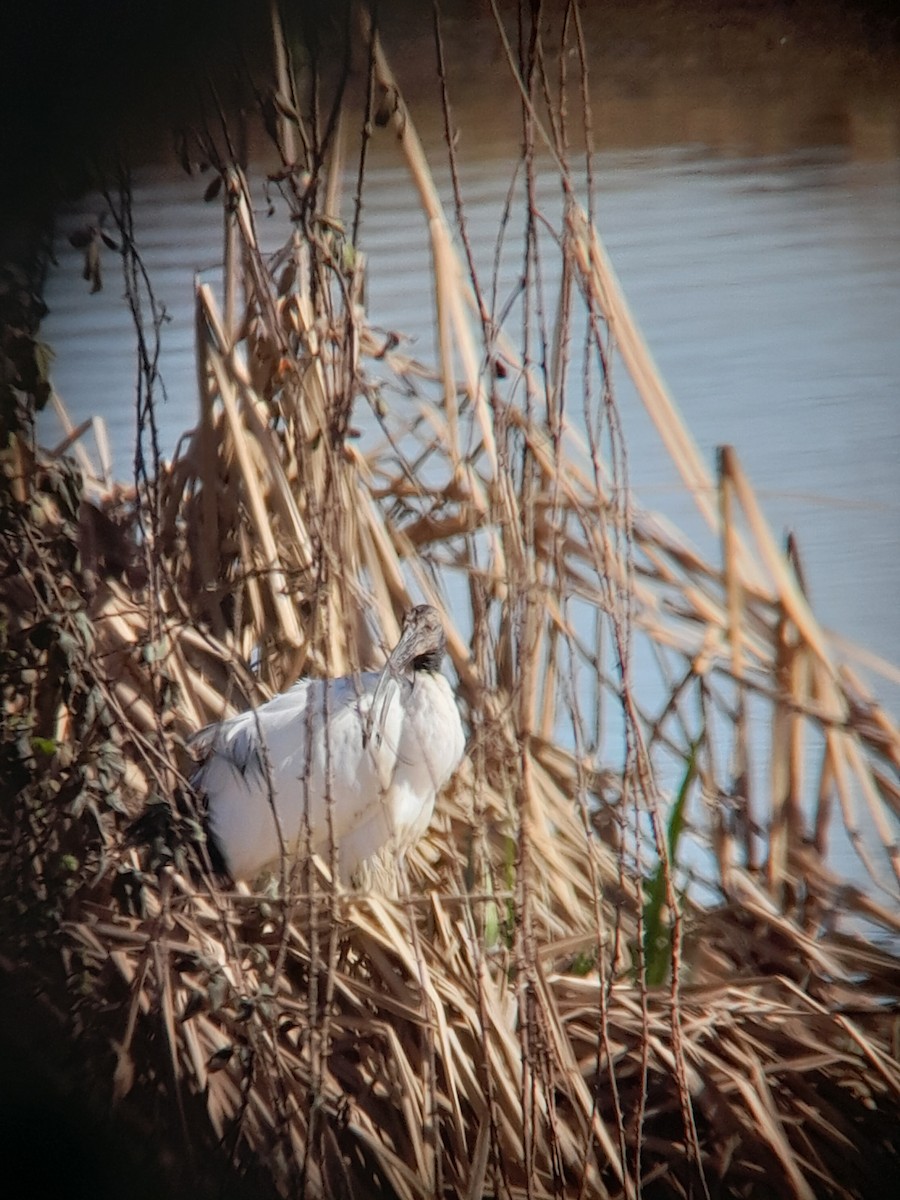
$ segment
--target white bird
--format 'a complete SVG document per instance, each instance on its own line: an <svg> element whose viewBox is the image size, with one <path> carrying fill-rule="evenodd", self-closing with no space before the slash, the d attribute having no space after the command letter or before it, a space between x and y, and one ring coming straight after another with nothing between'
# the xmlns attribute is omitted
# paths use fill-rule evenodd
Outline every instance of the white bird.
<svg viewBox="0 0 900 1200"><path fill-rule="evenodd" d="M253 880L264 868L277 868L283 852L290 858L307 848L329 863L332 832L341 880L352 883L365 862L389 843L399 856L423 835L432 817L436 796L457 768L464 754L465 738L458 708L448 681L438 671L447 646L440 616L433 607L421 604L406 613L400 639L381 671L324 680L304 679L258 708L202 729L191 740L201 759L191 782L207 801L209 831L233 879Z"/></svg>

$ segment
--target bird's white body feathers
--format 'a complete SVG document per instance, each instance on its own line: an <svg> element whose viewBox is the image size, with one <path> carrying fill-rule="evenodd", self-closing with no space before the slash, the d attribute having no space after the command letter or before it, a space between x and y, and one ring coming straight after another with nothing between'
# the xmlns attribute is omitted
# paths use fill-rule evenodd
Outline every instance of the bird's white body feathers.
<svg viewBox="0 0 900 1200"><path fill-rule="evenodd" d="M328 680L303 680L258 708L201 731L194 740L204 758L194 776L194 786L207 797L210 830L234 878L252 879L267 867L277 867L283 850L289 857L307 848L307 818L310 850L330 862L330 838L333 833L341 879L351 882L361 865L388 844L400 853L423 835L432 816L436 795L459 765L466 744L459 713L449 682L436 671L421 669L387 673L382 671Z"/></svg>

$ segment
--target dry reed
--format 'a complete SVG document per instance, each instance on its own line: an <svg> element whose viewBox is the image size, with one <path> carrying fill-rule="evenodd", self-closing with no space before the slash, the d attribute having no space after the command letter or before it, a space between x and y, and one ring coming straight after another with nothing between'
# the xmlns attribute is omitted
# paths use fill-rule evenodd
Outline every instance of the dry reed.
<svg viewBox="0 0 900 1200"><path fill-rule="evenodd" d="M899 962L872 932L896 933L899 732L814 617L793 560L777 546L733 449L721 451L717 484L695 447L644 346L553 135L565 217L553 234L568 295L554 328L544 328L533 240L525 249L526 325L518 349L458 256L414 127L373 29L364 25L372 83L418 190L431 235L441 361L429 369L368 326L361 302L366 263L334 218L335 181L302 178L297 156L315 135L300 117L280 37L276 94L283 186L296 228L274 260L260 253L247 178L233 161L221 161L227 216L224 311L213 287L199 282L195 294L200 420L176 461L159 465L152 486L79 503L63 461L29 462L21 441L6 453L9 477L29 481L20 534L4 539L6 624L8 714L36 713L21 773L27 803L4 819L4 907L15 914L7 970L27 971L73 1019L62 1019L100 1091L163 1144L174 1180L202 1189L208 1155L230 1163L263 1194L327 1196L873 1196L896 1163ZM188 732L308 674L341 674L378 663L405 607L421 598L441 608L470 737L468 756L400 884L400 896L336 893L311 869L288 890L260 896L226 889L210 873L179 747ZM721 545L721 563L707 561L674 530L630 499L611 382L620 361ZM551 91L538 54L522 77L526 182L536 172L540 93ZM838 824L873 879L858 889L835 875L829 852ZM371 449L355 444L350 420L362 405L380 435ZM163 819L137 847L118 809ZM658 678L639 683L636 660L656 663ZM589 417L580 431L568 415L575 397ZM58 684L62 644L72 686ZM580 47L577 13L566 34ZM573 367L576 337L587 368Z"/></svg>

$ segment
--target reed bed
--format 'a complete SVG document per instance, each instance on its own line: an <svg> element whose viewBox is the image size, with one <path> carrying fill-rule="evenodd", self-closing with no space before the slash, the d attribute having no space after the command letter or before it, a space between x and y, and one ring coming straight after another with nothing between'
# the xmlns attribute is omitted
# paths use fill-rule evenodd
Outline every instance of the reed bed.
<svg viewBox="0 0 900 1200"><path fill-rule="evenodd" d="M2 967L47 998L96 1095L157 1143L174 1188L251 1187L256 1196L873 1196L896 1168L900 1085L897 942L900 733L808 605L796 548L777 545L734 449L722 448L714 474L703 461L650 359L566 161L566 130L537 39L526 62L510 62L522 86L525 231L520 329L501 323L468 255L462 203L455 237L376 31L361 22L370 95L409 169L431 234L439 362L417 362L399 337L370 327L363 304L366 262L337 215L346 106L327 148L300 109L280 34L276 39L277 184L292 217L281 252L260 252L249 179L235 160L203 141L220 177L226 224L223 287L198 280L195 297L199 421L171 463L156 462L132 488L93 488L69 459L36 452L25 417L4 451L4 759L20 800L5 806L0 853L8 944ZM423 600L440 608L469 737L467 758L402 876L385 861L364 893L334 890L325 864L310 863L289 887L231 888L211 872L183 740L200 725L264 699L302 674L340 675L379 664L407 605ZM626 370L713 534L718 556L708 557L631 496L613 383ZM560 179L563 219L555 226L532 202L540 138ZM854 850L868 882L842 879L831 854L838 835ZM551 251L560 258L559 290L548 298L539 265ZM581 37L574 9L564 34L578 55ZM148 426L152 435L152 355L147 357ZM331 175L305 169L328 158Z"/></svg>

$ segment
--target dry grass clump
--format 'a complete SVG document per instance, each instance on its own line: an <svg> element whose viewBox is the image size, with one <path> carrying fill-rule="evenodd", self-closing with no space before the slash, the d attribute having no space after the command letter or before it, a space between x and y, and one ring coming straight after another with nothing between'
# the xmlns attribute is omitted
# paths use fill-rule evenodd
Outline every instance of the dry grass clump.
<svg viewBox="0 0 900 1200"><path fill-rule="evenodd" d="M201 419L172 464L155 463L132 491L88 499L67 462L34 458L24 435L3 451L4 765L21 794L3 813L2 902L10 943L2 964L50 999L95 1091L159 1146L173 1186L212 1189L210 1163L226 1163L261 1196L873 1196L895 1169L900 1083L896 1027L900 963L872 931L895 934L899 741L896 727L835 650L808 607L793 559L775 544L733 451L725 450L711 479L644 349L556 142L565 218L543 241L562 257L555 323L537 272L539 213L528 208L521 348L517 348L460 262L401 96L370 30L370 85L408 162L431 229L441 359L431 370L367 324L361 302L366 263L337 220L335 180L302 175L296 164L316 134L301 118L283 58L278 85L280 184L295 224L282 252L268 261L258 247L247 179L234 162L204 146L221 171L228 217L223 288L195 290ZM308 673L341 674L378 663L406 606L421 598L441 608L470 737L468 758L397 887L400 897L335 892L312 863L293 888L250 895L214 879L185 775L185 734ZM612 382L618 354L721 543L721 563L712 563L629 497ZM828 844L838 824L874 878L856 889L832 873ZM535 144L542 57L522 85L527 147ZM152 436L152 368L143 400ZM538 168L530 150L521 163L527 181Z"/></svg>

